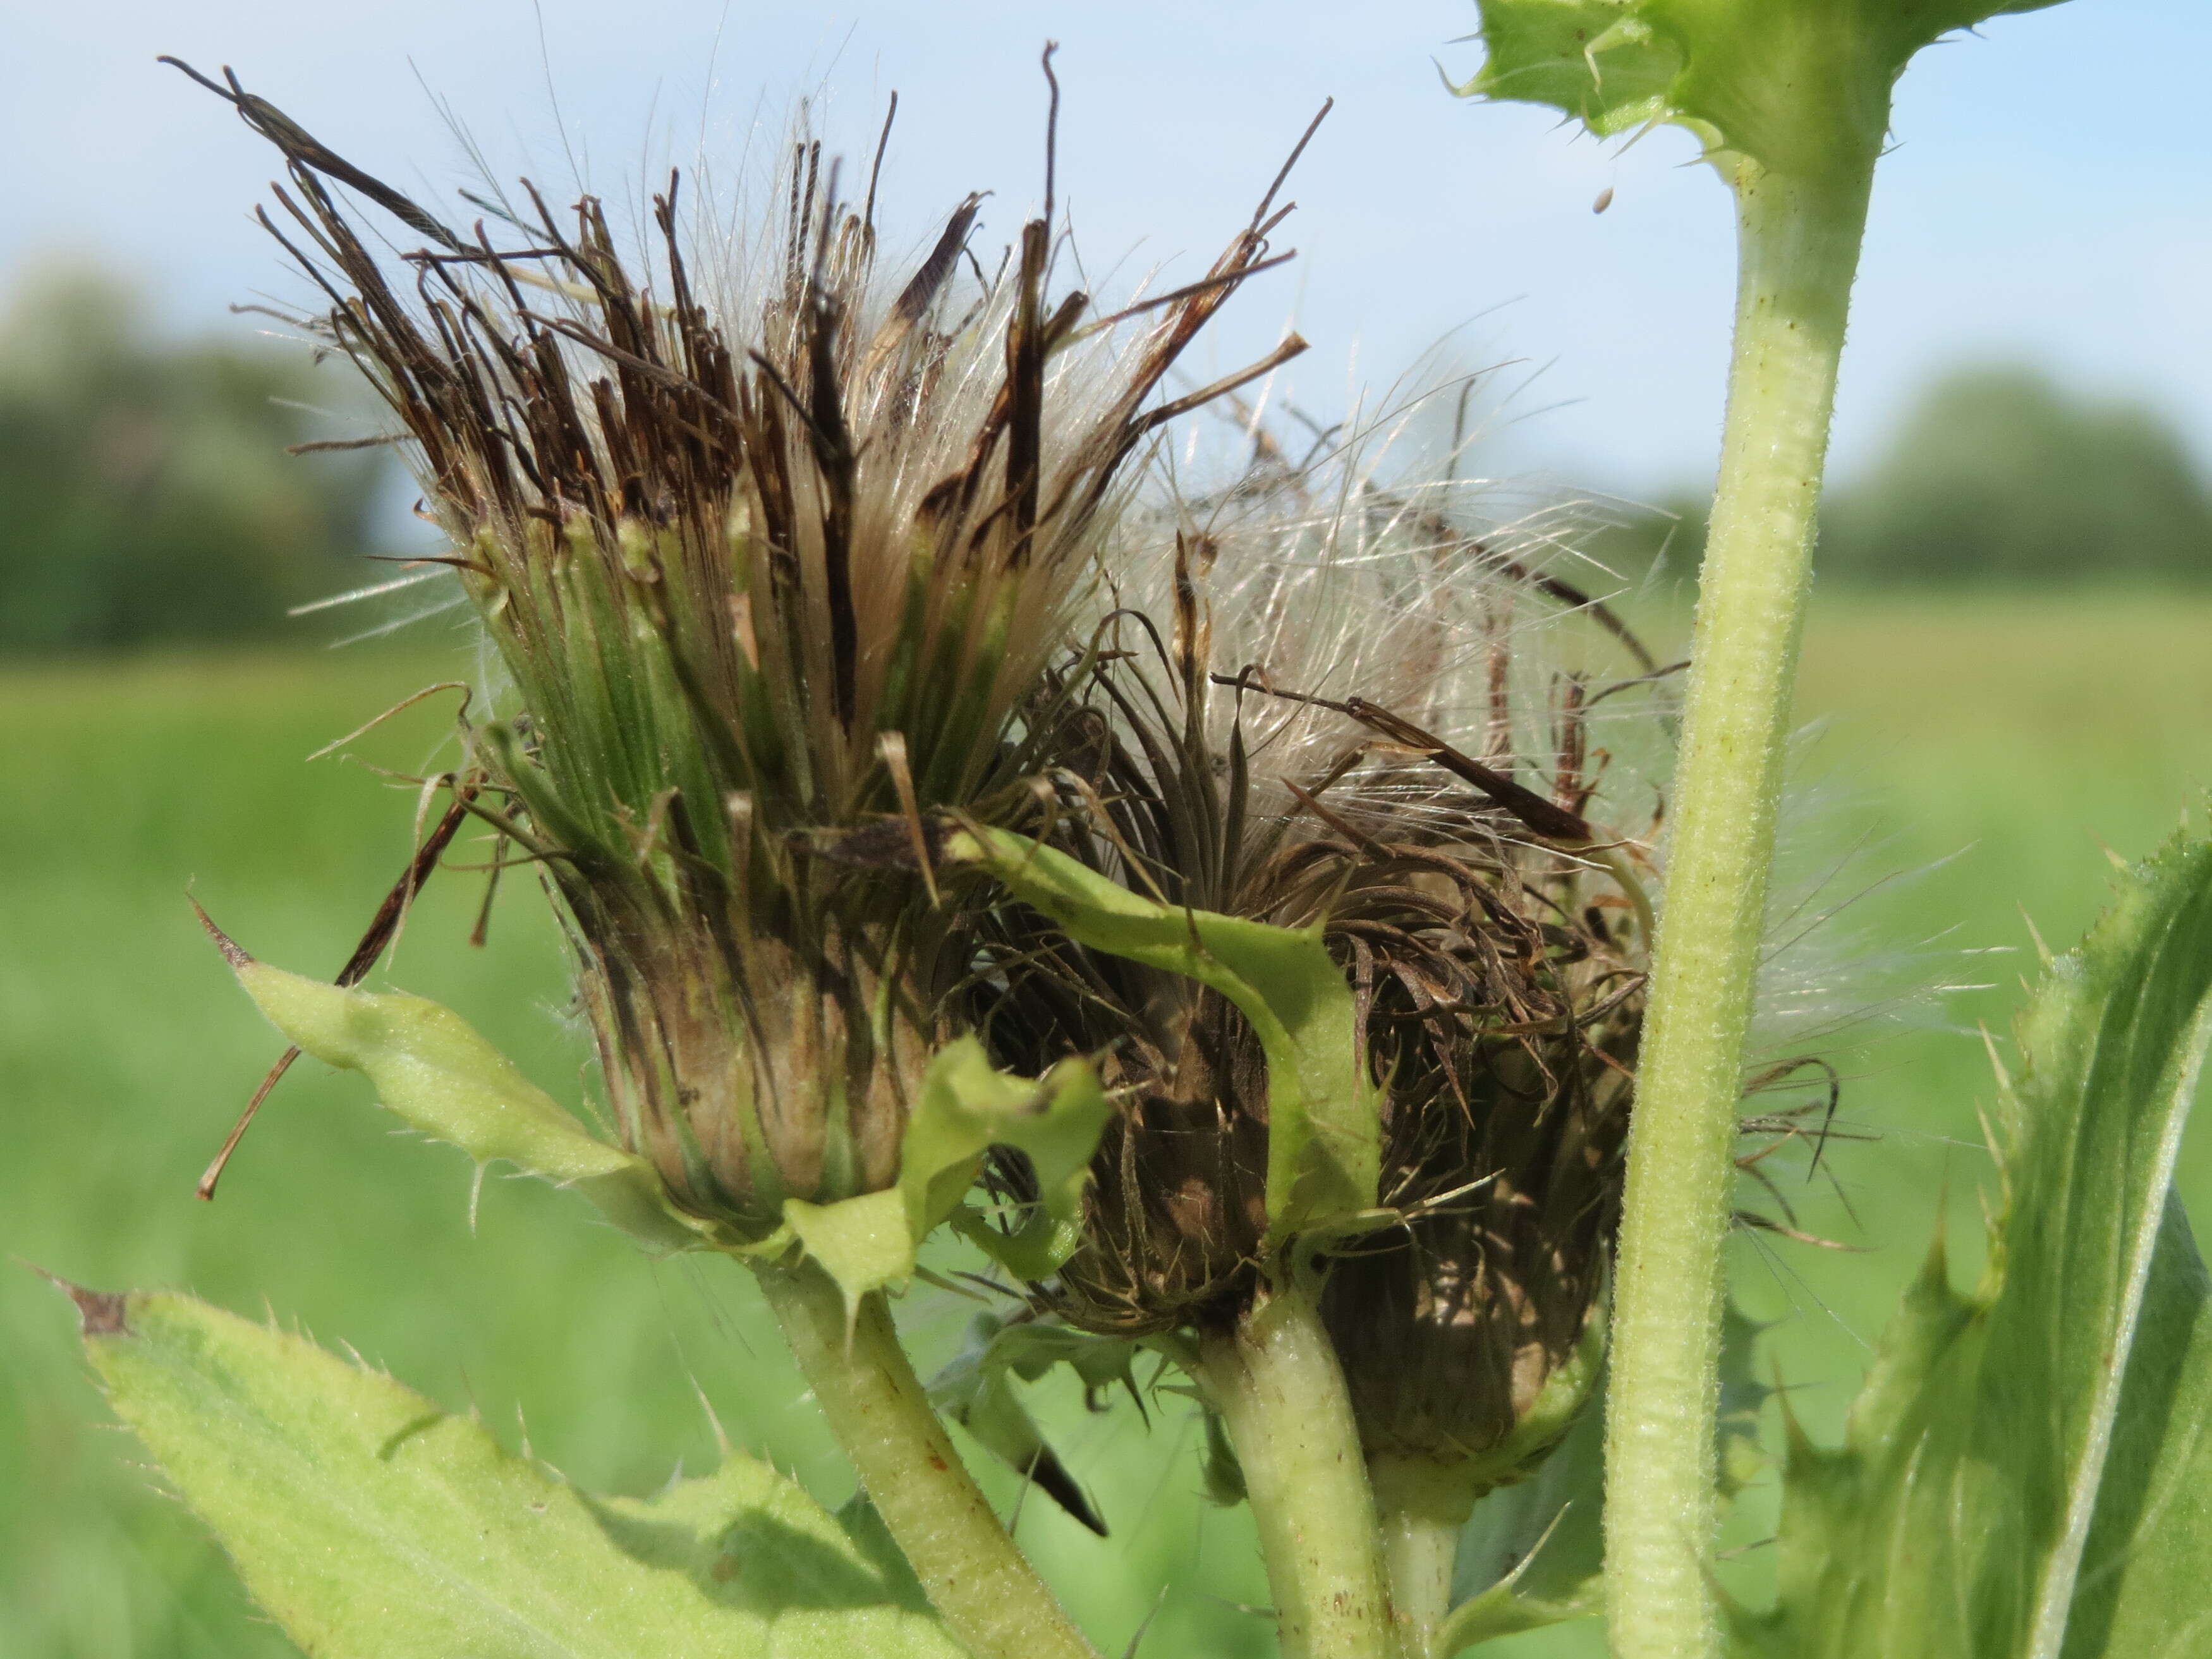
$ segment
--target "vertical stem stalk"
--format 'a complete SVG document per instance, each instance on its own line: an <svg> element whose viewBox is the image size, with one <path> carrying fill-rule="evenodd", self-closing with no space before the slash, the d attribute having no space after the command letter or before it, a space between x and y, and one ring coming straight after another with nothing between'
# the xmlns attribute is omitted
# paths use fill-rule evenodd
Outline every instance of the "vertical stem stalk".
<svg viewBox="0 0 2212 1659"><path fill-rule="evenodd" d="M1720 1650L1709 1549L1716 1519L1716 1405L1723 1294L1721 1255L1729 1213L1743 1048L1759 953L1814 524L1851 283L1856 270L1873 169L1872 155L1814 179L1783 176L1737 159L1732 173L1739 202L1740 288L1722 461L1700 585L1663 915L1641 1054L1621 1223L1607 1426L1607 1590L1610 1640L1617 1659L1706 1659Z"/></svg>
<svg viewBox="0 0 2212 1659"><path fill-rule="evenodd" d="M951 1632L978 1659L1096 1659L1095 1652L1024 1557L966 1470L899 1343L884 1297L879 1291L863 1297L849 1332L842 1292L819 1267L805 1265L757 1268L761 1285L826 1419L860 1475L861 1485Z"/></svg>
<svg viewBox="0 0 2212 1659"><path fill-rule="evenodd" d="M1434 1633L1449 1610L1451 1587L1460 1534L1470 1516L1476 1495L1475 1465L1470 1461L1448 1466L1429 1458L1377 1458L1369 1465L1393 1609L1402 1648L1409 1659L1427 1659Z"/></svg>
<svg viewBox="0 0 2212 1659"><path fill-rule="evenodd" d="M1319 1314L1317 1287L1285 1267L1282 1285L1257 1303L1232 1331L1206 1336L1200 1345L1200 1377L1212 1405L1221 1413L1241 1463L1277 1613L1280 1659L1400 1659L1384 1580L1375 1507L1342 1371Z"/></svg>

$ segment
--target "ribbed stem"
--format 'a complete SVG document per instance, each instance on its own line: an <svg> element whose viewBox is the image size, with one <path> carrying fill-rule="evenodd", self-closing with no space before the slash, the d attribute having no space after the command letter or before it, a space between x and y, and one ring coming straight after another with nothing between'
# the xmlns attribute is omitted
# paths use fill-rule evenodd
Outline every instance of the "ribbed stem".
<svg viewBox="0 0 2212 1659"><path fill-rule="evenodd" d="M1376 1458L1369 1464L1394 1614L1407 1659L1427 1659L1435 1631L1449 1610L1451 1587L1460 1535L1471 1513L1476 1496L1475 1465L1469 1461L1449 1466L1426 1458Z"/></svg>
<svg viewBox="0 0 2212 1659"><path fill-rule="evenodd" d="M857 1470L864 1489L950 1630L977 1659L1097 1659L1097 1654L1017 1547L963 1466L901 1346L881 1292L862 1298L849 1332L842 1293L827 1274L811 1264L757 1268L763 1292L831 1430Z"/></svg>
<svg viewBox="0 0 2212 1659"><path fill-rule="evenodd" d="M1285 1273L1285 1284L1263 1297L1232 1331L1201 1340L1200 1376L1212 1405L1221 1413L1243 1470L1277 1613L1280 1659L1401 1659L1387 1594L1375 1510L1343 1374L1320 1315L1317 1288Z"/></svg>
<svg viewBox="0 0 2212 1659"><path fill-rule="evenodd" d="M1620 1232L1607 1429L1607 1586L1610 1643L1618 1659L1711 1659L1721 1643L1708 1552L1717 1517L1715 1420L1723 1291L1720 1254L1729 1220L1743 1051L1759 947L1814 517L1850 288L1862 240L1873 161L1808 182L1738 162L1740 289L1723 458L1700 586L1663 913L1638 1071Z"/></svg>

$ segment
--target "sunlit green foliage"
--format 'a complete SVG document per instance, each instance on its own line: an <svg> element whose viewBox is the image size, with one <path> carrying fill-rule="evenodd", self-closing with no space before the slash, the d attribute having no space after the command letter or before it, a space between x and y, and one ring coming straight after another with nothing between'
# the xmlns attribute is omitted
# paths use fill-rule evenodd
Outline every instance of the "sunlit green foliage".
<svg viewBox="0 0 2212 1659"><path fill-rule="evenodd" d="M451 1411L474 1407L510 1451L526 1445L590 1490L645 1496L719 1458L702 1395L732 1439L836 1504L854 1484L742 1268L698 1256L656 1262L570 1193L493 1172L472 1205L468 1158L399 1133L358 1078L303 1059L271 1098L211 1205L193 1199L193 1181L283 1039L252 1015L183 898L185 886L269 957L333 972L410 854L413 794L337 759L301 767L303 754L465 660L370 647L329 654L1 668L0 901L9 949L0 956L0 1115L13 1150L0 1164L0 1253L94 1284L179 1286L253 1314L267 1297L331 1346L348 1342ZM0 1652L9 1659L273 1659L297 1651L251 1602L206 1528L172 1498L100 1404L56 1291L21 1267L0 1273L0 1346L15 1358L0 1382ZM1118 1653L1168 1582L1176 1584L1146 1647L1261 1659L1266 1625L1196 1590L1247 1605L1266 1597L1242 1511L1217 1510L1164 1467L1197 1437L1195 1410L1091 1419L1066 1370L1025 1392L1115 1530L1108 1544L1033 1492L1019 1532L1082 1617ZM449 870L423 893L392 961L404 984L471 1011L483 1035L568 1108L585 1101L586 1042L567 1021L560 935L539 891L507 872L484 950L468 946L483 876ZM347 748L360 761L407 770L445 731L450 697L424 702ZM975 1304L921 1290L901 1312L925 1369L950 1357ZM1019 1501L1020 1476L976 1457L977 1475L1003 1515ZM465 831L452 862L481 864L490 845Z"/></svg>
<svg viewBox="0 0 2212 1659"><path fill-rule="evenodd" d="M523 1438L590 1488L643 1494L716 1458L694 1378L732 1437L834 1501L851 1483L734 1268L652 1261L574 1198L532 1181L490 1180L471 1232L466 1159L397 1138L356 1079L303 1060L276 1095L212 1206L193 1200L191 1183L281 1040L248 1016L180 895L185 885L269 958L334 970L408 854L411 811L361 769L296 757L456 665L368 652L223 667L89 665L1 674L0 906L11 948L0 960L0 1060L10 1155L0 1166L0 1251L95 1283L176 1285L250 1311L264 1294L329 1343L343 1337L452 1409L476 1404L510 1449ZM2021 942L2020 898L2054 943L2079 934L2107 886L2096 845L2150 847L2212 770L2212 736L2200 722L2142 720L2143 708L2200 707L2212 694L2212 662L2187 648L2212 623L2203 605L2021 598L1999 603L1857 601L1813 619L1802 713L1839 714L1830 754L1898 827L1881 865L1906 869L1972 848L1916 884L1875 892L1858 907L1882 938L1920 938L1941 915L1966 947ZM0 1649L10 1659L271 1659L293 1650L252 1607L200 1523L156 1490L96 1404L64 1301L24 1270L1 1273ZM1032 1398L1043 1428L1115 1533L1103 1543L1033 1492L1019 1531L1114 1654L1175 1582L1140 1650L1258 1659L1272 1642L1265 1622L1223 1604L1265 1601L1241 1511L1207 1507L1194 1463L1203 1437L1194 1416L1091 1418L1065 1367ZM1886 1139L1830 1146L1859 1223L1819 1184L1790 1187L1807 1229L1850 1242L1924 1239L1948 1182L1954 1229L1979 1231L1965 1191L1976 1172L1974 1119L1988 1068L1972 1036L1919 1030L1885 1044L1847 1097L1847 1115ZM486 951L467 948L481 877L434 883L399 946L404 982L479 1014L484 1033L567 1104L579 1101L582 1043L561 1030L558 936L537 891L508 872ZM1848 1392L1917 1253L1816 1251L1746 1237L1741 1279L1767 1322L1755 1375L1782 1377L1815 1437L1832 1443ZM1771 1536L1771 1483L1758 1483L1724 1543L1723 1581L1759 1605L1773 1570ZM442 727L440 706L426 702L353 747L368 760L405 768ZM2014 957L1948 970L2001 985L1952 1003L1956 1018L2000 1025L2020 1000ZM949 1358L974 1309L945 1296L939 1313L916 1303L926 1369ZM1601 1653L1594 1620L1515 1639L1514 1659ZM2203 1212L2212 1174L2204 1148L2184 1152L2184 1191ZM1530 1577L1571 1560L1575 1510ZM1008 1507L1019 1482L977 1463Z"/></svg>
<svg viewBox="0 0 2212 1659"><path fill-rule="evenodd" d="M591 1496L540 1463L507 1453L481 1422L446 1412L385 1374L343 1360L299 1338L173 1294L122 1297L78 1291L89 1357L116 1411L158 1457L227 1548L257 1598L313 1653L331 1659L441 1659L456 1653L532 1656L533 1659L628 1659L642 1652L672 1659L830 1659L861 1651L886 1659L956 1659L961 1650L932 1615L902 1557L875 1549L872 1532L848 1533L796 1483L757 1459L729 1452L712 1474L672 1482L649 1500Z"/></svg>

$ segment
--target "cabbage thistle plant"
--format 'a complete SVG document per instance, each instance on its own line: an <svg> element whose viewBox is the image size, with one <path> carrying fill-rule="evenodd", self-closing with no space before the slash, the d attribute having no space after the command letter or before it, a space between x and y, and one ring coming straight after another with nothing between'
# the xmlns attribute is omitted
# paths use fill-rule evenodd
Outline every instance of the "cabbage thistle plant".
<svg viewBox="0 0 2212 1659"><path fill-rule="evenodd" d="M576 1190L651 1251L727 1255L755 1275L861 1489L840 1513L747 1456L646 1500L594 1498L383 1376L179 1296L75 1293L109 1395L289 1635L319 1655L895 1655L1073 1659L1095 1653L968 1473L962 1449L1000 1458L1095 1531L1105 1525L1026 1406L1021 1387L1066 1363L1096 1398L1199 1414L1211 1496L1249 1508L1289 1659L1431 1659L1602 1607L1617 1655L2037 1658L2185 1650L2212 1621L2209 1285L2170 1185L2212 1021L2212 846L2181 843L2128 877L2118 907L2038 994L1990 1121L2002 1180L1981 1283L1957 1291L1939 1252L1903 1307L1838 1449L1788 1433L1774 1598L1741 1606L1714 1574L1724 1399L1720 1255L1744 1133L1796 1132L1741 1106L1791 669L1843 319L1893 82L1919 46L2002 7L1911 0L1481 0L1488 62L1468 91L1551 104L1601 134L1685 123L1740 198L1744 283L1725 449L1673 774L1675 676L1570 568L1552 525L1480 532L1455 488L1391 483L1358 439L1297 465L1236 394L1304 344L1190 390L1169 379L1210 317L1273 263L1280 176L1203 278L1113 312L1057 285L1052 186L994 275L971 254L972 196L908 270L878 271L876 195L802 136L765 222L702 246L672 175L643 252L625 246L598 201L488 200L465 231L334 154L233 76L206 80L286 161L269 226L328 299L301 326L358 365L394 416L500 672L465 713L441 814L337 984L283 973L207 924L246 991L295 1049L367 1077L411 1127ZM473 821L555 896L599 1061L604 1124L564 1110L445 1008L359 984L461 826ZM916 1281L993 1295L963 1352L924 1383L893 1315ZM1210 404L1231 408L1255 450L1215 488L1157 454L1161 428Z"/></svg>

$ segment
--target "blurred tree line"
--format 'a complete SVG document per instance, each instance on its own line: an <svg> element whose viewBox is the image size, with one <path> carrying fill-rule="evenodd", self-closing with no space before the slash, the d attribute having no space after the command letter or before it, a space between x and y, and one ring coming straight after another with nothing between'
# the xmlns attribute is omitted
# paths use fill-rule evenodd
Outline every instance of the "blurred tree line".
<svg viewBox="0 0 2212 1659"><path fill-rule="evenodd" d="M303 405L361 407L361 394L343 364L316 368L302 349L221 341L169 341L157 337L129 288L97 272L68 270L20 283L0 312L0 651L43 651L241 638L278 632L289 606L373 580L376 568L345 557L371 551L388 457L380 449L292 456L286 446L343 430Z"/></svg>
<svg viewBox="0 0 2212 1659"><path fill-rule="evenodd" d="M1960 368L1932 385L1864 473L1832 481L1821 512L1818 568L1828 583L1984 585L2196 584L2212 580L2212 488L2172 423L2144 404L2081 398L2033 368L1990 366ZM1623 570L1641 571L1663 547L1668 568L1677 574L1693 571L1704 542L1705 503L1686 495L1603 533L1601 556Z"/></svg>

